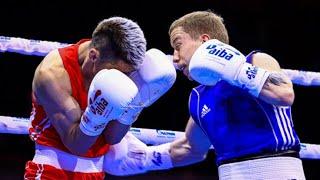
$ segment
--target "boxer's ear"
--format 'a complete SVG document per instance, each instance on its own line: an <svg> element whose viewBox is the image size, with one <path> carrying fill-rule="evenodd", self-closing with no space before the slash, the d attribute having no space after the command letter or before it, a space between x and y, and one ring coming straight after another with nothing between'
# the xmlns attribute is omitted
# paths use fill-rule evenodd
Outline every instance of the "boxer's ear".
<svg viewBox="0 0 320 180"><path fill-rule="evenodd" d="M99 58L100 54L98 50L94 48L90 48L89 51L89 60L93 62L96 62Z"/></svg>
<svg viewBox="0 0 320 180"><path fill-rule="evenodd" d="M211 37L207 34L202 34L200 37L202 41L202 43L203 43L209 40L210 38Z"/></svg>

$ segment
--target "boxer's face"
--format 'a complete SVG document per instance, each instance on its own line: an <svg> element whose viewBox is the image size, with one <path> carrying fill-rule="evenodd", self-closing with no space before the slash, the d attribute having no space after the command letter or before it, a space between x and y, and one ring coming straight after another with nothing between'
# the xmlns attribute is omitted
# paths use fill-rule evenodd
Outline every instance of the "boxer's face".
<svg viewBox="0 0 320 180"><path fill-rule="evenodd" d="M202 40L200 38L195 40L190 35L184 31L182 27L177 27L171 32L170 37L170 41L171 45L174 49L173 59L174 63L176 63L179 69L191 80L193 79L190 77L188 68L190 61L191 58L196 49L202 44Z"/></svg>

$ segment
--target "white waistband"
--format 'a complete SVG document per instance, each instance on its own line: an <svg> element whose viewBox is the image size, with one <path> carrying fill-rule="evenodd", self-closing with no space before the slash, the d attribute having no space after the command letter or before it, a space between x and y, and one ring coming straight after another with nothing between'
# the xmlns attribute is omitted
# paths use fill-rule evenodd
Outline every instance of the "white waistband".
<svg viewBox="0 0 320 180"><path fill-rule="evenodd" d="M219 175L219 180L238 180L259 179L277 180L282 179L288 179L305 180L305 177L302 165L302 161L300 159L293 157L271 157L269 158L263 158L259 159L249 160L221 165L218 169Z"/></svg>
<svg viewBox="0 0 320 180"><path fill-rule="evenodd" d="M56 168L69 171L76 172L90 173L101 172L103 171L103 160L104 156L93 158L87 158L73 155L51 147L36 144L36 150L35 155L33 159L33 162L39 164L45 164L50 165Z"/></svg>

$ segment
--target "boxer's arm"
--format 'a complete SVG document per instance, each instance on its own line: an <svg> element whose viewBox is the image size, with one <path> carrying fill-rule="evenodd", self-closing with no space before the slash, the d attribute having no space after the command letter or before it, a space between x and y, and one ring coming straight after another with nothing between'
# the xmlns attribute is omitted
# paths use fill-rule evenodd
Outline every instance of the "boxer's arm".
<svg viewBox="0 0 320 180"><path fill-rule="evenodd" d="M227 44L225 44L215 39L213 39L205 42L197 49L191 58L189 66L189 71L192 78L203 85L213 85L220 78L226 81L232 85L243 89L255 97L259 97L268 103L280 106L288 106L292 104L294 97L292 89L292 84L288 78L282 72L276 60L267 54L259 53L254 55L252 64L246 62L246 59L243 54L233 47Z"/></svg>
<svg viewBox="0 0 320 180"><path fill-rule="evenodd" d="M186 128L186 135L170 143L166 143L154 146L148 146L135 137L130 132L122 139L120 143L109 147L110 148L104 159L104 171L110 174L118 176L126 176L144 173L148 171L161 170L169 169L173 167L183 166L195 163L204 160L211 144L200 127L195 124L191 118L190 118Z"/></svg>
<svg viewBox="0 0 320 180"><path fill-rule="evenodd" d="M211 143L200 127L196 124L192 118L190 116L190 118L187 124L185 132L185 136L182 137L172 142L170 148L170 154L172 161L172 163L174 167L183 166L199 162L205 159L208 151L211 145Z"/></svg>
<svg viewBox="0 0 320 180"><path fill-rule="evenodd" d="M189 68L190 76L195 80L201 84L211 86L216 84L219 79L226 81L230 84L234 86L238 87L246 91L255 97L258 97L266 80L270 74L269 72L262 68L258 67L246 62L246 57L240 52L235 48L216 39L212 39L205 42L199 46L192 56L189 64Z"/></svg>
<svg viewBox="0 0 320 180"><path fill-rule="evenodd" d="M269 71L271 73L270 74L265 83L259 95L259 98L271 104L283 106L291 106L294 100L294 96L293 85L291 81L287 75L282 71L279 64L276 59L269 55L265 53L261 53L260 52L253 54L253 56L252 63L256 66L260 67Z"/></svg>
<svg viewBox="0 0 320 180"><path fill-rule="evenodd" d="M132 125L127 125L123 124L116 120L111 120L106 126L103 132L103 134L107 143L111 145L119 143L129 130L131 126Z"/></svg>
<svg viewBox="0 0 320 180"><path fill-rule="evenodd" d="M81 115L81 111L79 105L76 101L71 95L71 89L72 88L68 89L67 83L61 80L61 76L68 76L63 68L59 68L59 66L48 64L57 61L57 55L49 54L40 65L36 71L35 76L33 82L33 90L38 101L40 105L42 105L51 123L58 133L61 139L64 144L72 153L77 154L81 154L85 153L88 148L96 141L97 137L93 137L85 135L79 128L79 123Z"/></svg>

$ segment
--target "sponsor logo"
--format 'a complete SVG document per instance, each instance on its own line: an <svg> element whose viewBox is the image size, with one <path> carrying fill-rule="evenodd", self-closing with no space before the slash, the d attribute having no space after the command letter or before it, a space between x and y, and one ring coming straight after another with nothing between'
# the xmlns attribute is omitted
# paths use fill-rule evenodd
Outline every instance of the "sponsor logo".
<svg viewBox="0 0 320 180"><path fill-rule="evenodd" d="M175 133L170 131L160 130L156 130L157 134L159 135L166 136L170 136L175 137Z"/></svg>
<svg viewBox="0 0 320 180"><path fill-rule="evenodd" d="M223 58L227 60L233 59L231 58L235 55L240 55L239 52L236 51L229 48L221 47L223 46L218 47L218 46L214 44L209 44L211 45L208 45L206 49L210 50L207 52L212 55L219 56L217 57Z"/></svg>
<svg viewBox="0 0 320 180"><path fill-rule="evenodd" d="M94 130L97 131L100 129L106 128L105 127L106 123L101 123L103 124L100 124L96 126L94 126Z"/></svg>
<svg viewBox="0 0 320 180"><path fill-rule="evenodd" d="M160 166L162 164L162 160L161 153L154 151L153 154L152 162L157 166Z"/></svg>
<svg viewBox="0 0 320 180"><path fill-rule="evenodd" d="M31 45L36 45L40 44L41 41L39 40L35 40L31 39L30 42Z"/></svg>
<svg viewBox="0 0 320 180"><path fill-rule="evenodd" d="M11 40L11 38L10 37L0 36L0 42L7 42Z"/></svg>
<svg viewBox="0 0 320 180"><path fill-rule="evenodd" d="M103 98L98 98L102 93L101 94L101 90L97 90L92 100L90 97L89 101L90 107L91 112L95 114L95 115L97 114L102 115L105 110L107 105L108 105L108 102L102 97Z"/></svg>
<svg viewBox="0 0 320 180"><path fill-rule="evenodd" d="M254 78L255 78L256 74L257 74L258 68L254 66L249 66L247 70L246 69L246 73L249 80L250 78L250 80Z"/></svg>
<svg viewBox="0 0 320 180"><path fill-rule="evenodd" d="M201 114L201 118L203 118L206 114L210 112L211 110L205 103L202 108Z"/></svg>
<svg viewBox="0 0 320 180"><path fill-rule="evenodd" d="M134 128L130 128L130 132L140 133L142 131L140 129Z"/></svg>

